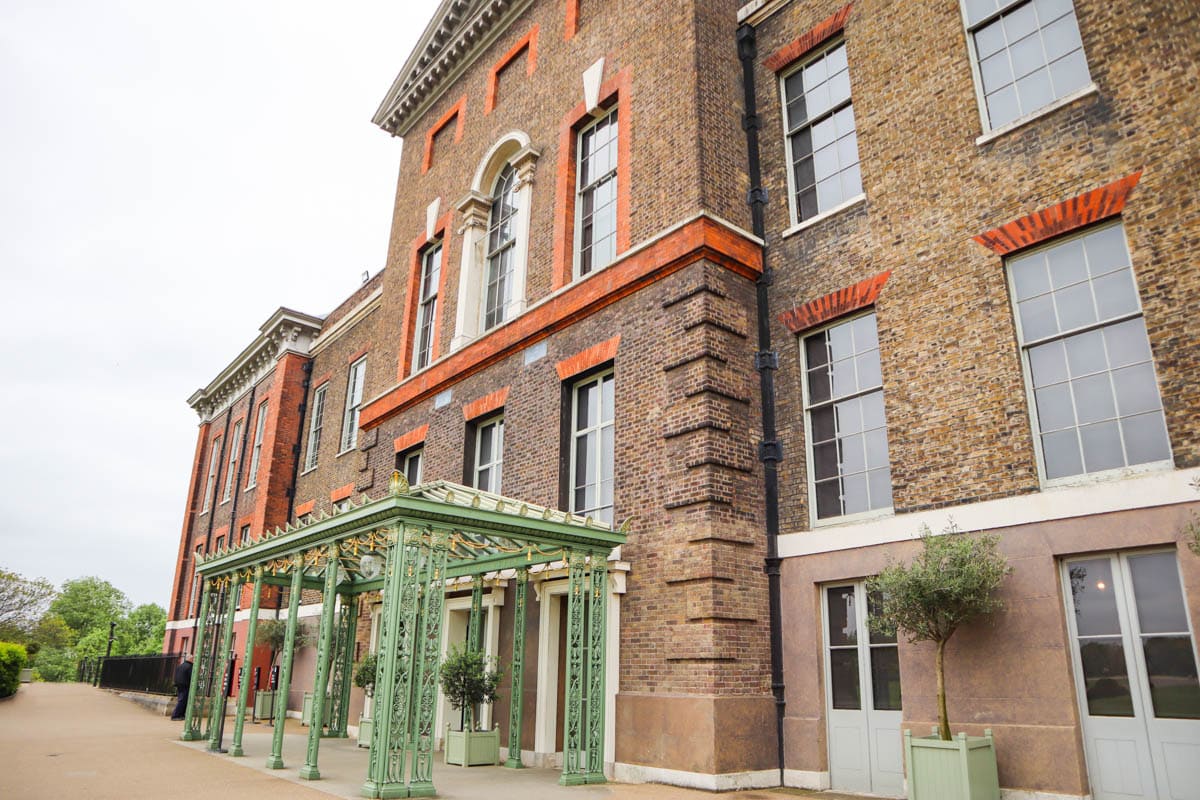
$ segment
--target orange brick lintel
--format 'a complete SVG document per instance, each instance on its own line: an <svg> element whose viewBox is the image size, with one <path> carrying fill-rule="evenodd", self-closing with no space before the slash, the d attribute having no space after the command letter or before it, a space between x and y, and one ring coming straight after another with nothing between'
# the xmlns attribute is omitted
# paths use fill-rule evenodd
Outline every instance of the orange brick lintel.
<svg viewBox="0 0 1200 800"><path fill-rule="evenodd" d="M350 497L353 493L355 485L354 483L350 483L338 488L330 491L330 501L335 503Z"/></svg>
<svg viewBox="0 0 1200 800"><path fill-rule="evenodd" d="M790 42L768 57L763 62L764 67L771 72L778 72L796 61L844 29L845 23L853 7L853 3L849 3L796 39Z"/></svg>
<svg viewBox="0 0 1200 800"><path fill-rule="evenodd" d="M621 336L618 335L556 363L556 370L560 380L565 381L572 377L592 368L613 360L617 352Z"/></svg>
<svg viewBox="0 0 1200 800"><path fill-rule="evenodd" d="M1132 190L1143 174L1140 170L1133 174L1050 207L1019 218L973 238L976 242L997 254L1003 256L1121 213Z"/></svg>
<svg viewBox="0 0 1200 800"><path fill-rule="evenodd" d="M426 423L394 439L394 452L401 452L419 444L425 441L428 431L429 425Z"/></svg>
<svg viewBox="0 0 1200 800"><path fill-rule="evenodd" d="M559 290L509 323L498 328L405 381L364 406L360 415L360 428L370 430L396 414L509 356L635 293L700 260L708 260L750 280L756 280L762 270L762 249L758 241L712 217L701 214L622 256L610 266Z"/></svg>
<svg viewBox="0 0 1200 800"><path fill-rule="evenodd" d="M839 290L799 306L781 314L778 319L794 334L798 334L841 316L859 310L875 303L884 285L892 273L889 270L851 286Z"/></svg>
<svg viewBox="0 0 1200 800"><path fill-rule="evenodd" d="M464 420L469 421L480 417L503 407L507 401L511 386L506 386L462 406Z"/></svg>
<svg viewBox="0 0 1200 800"><path fill-rule="evenodd" d="M311 513L315 508L315 500L310 500L296 506L293 513L298 517Z"/></svg>

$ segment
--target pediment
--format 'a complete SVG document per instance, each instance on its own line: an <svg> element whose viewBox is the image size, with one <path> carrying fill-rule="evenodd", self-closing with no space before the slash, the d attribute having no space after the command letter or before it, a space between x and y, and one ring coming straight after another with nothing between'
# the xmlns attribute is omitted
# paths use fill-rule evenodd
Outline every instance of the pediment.
<svg viewBox="0 0 1200 800"><path fill-rule="evenodd" d="M376 112L372 121L393 136L404 136L413 123L509 25L513 19L532 4L532 0L443 0Z"/></svg>

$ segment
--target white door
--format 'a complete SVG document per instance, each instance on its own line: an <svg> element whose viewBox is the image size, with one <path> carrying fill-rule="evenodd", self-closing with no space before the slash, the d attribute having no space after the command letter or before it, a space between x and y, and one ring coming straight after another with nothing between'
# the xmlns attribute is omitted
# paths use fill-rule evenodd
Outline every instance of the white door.
<svg viewBox="0 0 1200 800"><path fill-rule="evenodd" d="M1200 689L1195 648L1174 550L1102 555L1070 560L1063 564L1064 591L1068 601L1068 625L1074 641L1072 649L1083 723L1083 734L1094 800L1200 800Z"/></svg>
<svg viewBox="0 0 1200 800"><path fill-rule="evenodd" d="M875 604L868 596L863 583L825 587L823 598L826 636L825 661L830 776L832 789L896 796L904 794L901 725L901 692L896 636L870 632L867 621Z"/></svg>

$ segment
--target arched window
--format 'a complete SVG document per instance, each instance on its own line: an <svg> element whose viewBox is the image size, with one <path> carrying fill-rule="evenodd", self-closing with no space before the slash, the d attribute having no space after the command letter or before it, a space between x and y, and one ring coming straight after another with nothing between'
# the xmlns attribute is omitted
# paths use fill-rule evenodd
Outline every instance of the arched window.
<svg viewBox="0 0 1200 800"><path fill-rule="evenodd" d="M524 311L531 189L538 152L531 148L527 134L516 131L505 136L492 147L479 166L468 194L456 205L463 215L463 246L455 332L450 349L458 349L491 330L509 321Z"/></svg>

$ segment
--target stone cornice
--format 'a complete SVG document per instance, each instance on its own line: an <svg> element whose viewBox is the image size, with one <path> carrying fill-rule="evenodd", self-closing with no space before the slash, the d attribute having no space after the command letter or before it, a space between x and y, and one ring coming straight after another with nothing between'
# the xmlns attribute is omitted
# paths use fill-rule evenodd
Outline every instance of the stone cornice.
<svg viewBox="0 0 1200 800"><path fill-rule="evenodd" d="M413 124L481 53L504 31L514 18L532 4L532 0L443 0L373 117L372 122L394 136L404 136Z"/></svg>
<svg viewBox="0 0 1200 800"><path fill-rule="evenodd" d="M260 335L247 347L207 386L193 393L187 402L204 422L211 420L262 378L273 368L277 359L286 354L291 353L308 356L313 340L321 330L322 318L280 307L260 328Z"/></svg>

